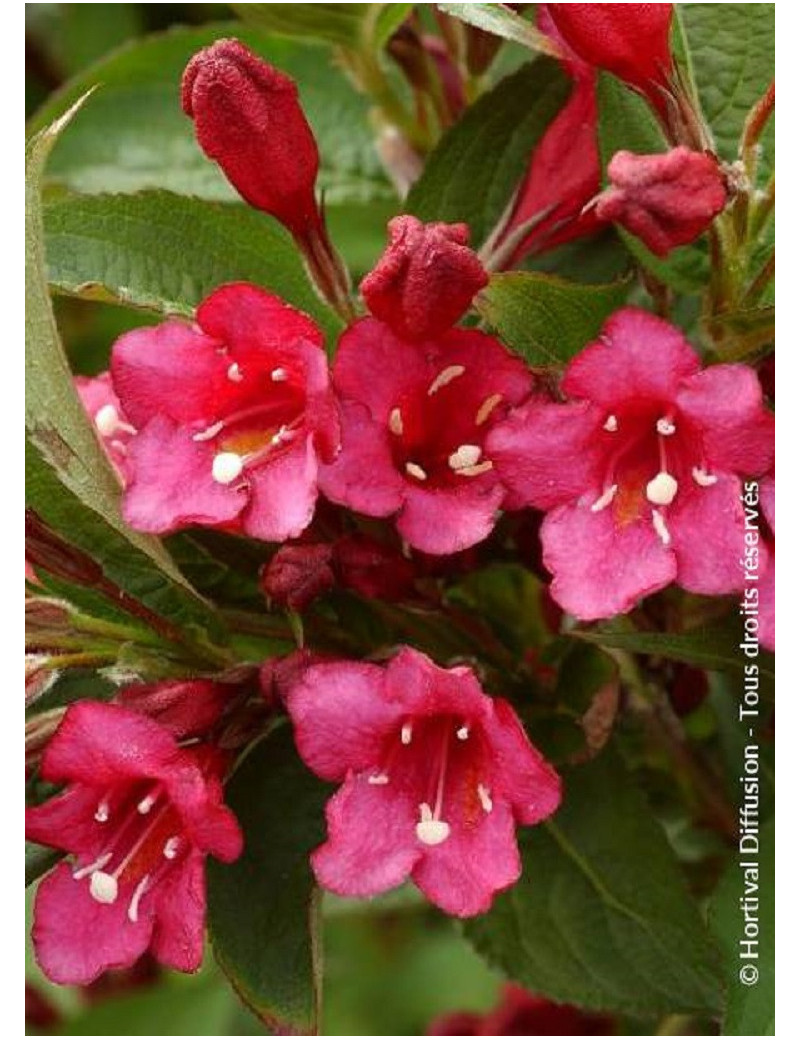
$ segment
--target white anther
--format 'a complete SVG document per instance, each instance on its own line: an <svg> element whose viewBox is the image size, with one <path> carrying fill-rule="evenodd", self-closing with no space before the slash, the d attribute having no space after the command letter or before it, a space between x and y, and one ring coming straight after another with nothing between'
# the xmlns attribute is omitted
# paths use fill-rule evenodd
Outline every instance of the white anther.
<svg viewBox="0 0 800 1040"><path fill-rule="evenodd" d="M108 801L104 799L98 805L94 815L95 822L104 823L109 819L110 809Z"/></svg>
<svg viewBox="0 0 800 1040"><path fill-rule="evenodd" d="M457 738L461 741L466 741L469 736L469 727L465 724L460 727L456 732Z"/></svg>
<svg viewBox="0 0 800 1040"><path fill-rule="evenodd" d="M135 889L128 908L127 915L129 920L135 924L138 920L138 916L139 904L142 897L147 888L149 881L149 875L146 874L137 885Z"/></svg>
<svg viewBox="0 0 800 1040"><path fill-rule="evenodd" d="M461 444L456 451L449 456L448 463L451 469L457 471L474 467L479 461L481 457L482 451L479 446L470 444Z"/></svg>
<svg viewBox="0 0 800 1040"><path fill-rule="evenodd" d="M493 803L488 788L482 784L479 784L477 789L478 795L482 808L487 814L491 812L493 807Z"/></svg>
<svg viewBox="0 0 800 1040"><path fill-rule="evenodd" d="M193 433L192 440L196 442L204 442L212 439L224 428L224 421L218 421L204 430L194 434Z"/></svg>
<svg viewBox="0 0 800 1040"><path fill-rule="evenodd" d="M591 512L596 513L600 512L606 508L613 500L618 489L618 484L613 484L604 490L600 497L594 502L590 508Z"/></svg>
<svg viewBox="0 0 800 1040"><path fill-rule="evenodd" d="M176 835L169 838L165 843L163 849L163 856L170 861L176 857L180 843L180 838Z"/></svg>
<svg viewBox="0 0 800 1040"><path fill-rule="evenodd" d="M243 458L234 452L223 452L215 455L212 466L212 475L214 480L218 483L225 485L229 484L241 475L243 468Z"/></svg>
<svg viewBox="0 0 800 1040"><path fill-rule="evenodd" d="M120 426L119 414L115 406L109 403L101 407L97 412L95 416L95 425L99 433L104 437L108 437L114 434Z"/></svg>
<svg viewBox="0 0 800 1040"><path fill-rule="evenodd" d="M271 378L273 382L282 382L288 380L288 374L285 368L279 367L272 370L271 374Z"/></svg>
<svg viewBox="0 0 800 1040"><path fill-rule="evenodd" d="M603 429L609 432L616 432L618 429L618 422L617 418L614 414L610 414L603 425Z"/></svg>
<svg viewBox="0 0 800 1040"><path fill-rule="evenodd" d="M451 365L442 370L436 377L430 385L427 392L429 396L433 395L439 390L457 378L463 375L466 368L462 365Z"/></svg>
<svg viewBox="0 0 800 1040"><path fill-rule="evenodd" d="M157 795L149 794L138 803L137 808L138 813L142 815L147 815L151 810L157 799Z"/></svg>
<svg viewBox="0 0 800 1040"><path fill-rule="evenodd" d="M701 487L710 487L717 483L718 477L705 471L702 467L694 467L692 470L692 476L697 485Z"/></svg>
<svg viewBox="0 0 800 1040"><path fill-rule="evenodd" d="M646 496L649 502L655 505L666 506L672 503L678 491L678 482L669 472L661 471L646 484Z"/></svg>
<svg viewBox="0 0 800 1040"><path fill-rule="evenodd" d="M378 786L388 785L389 781L389 776L385 773L378 773L369 776L367 780L368 784Z"/></svg>
<svg viewBox="0 0 800 1040"><path fill-rule="evenodd" d="M494 394L485 400L478 410L475 421L478 426L482 425L489 417L496 406L501 402L503 398L502 394Z"/></svg>
<svg viewBox="0 0 800 1040"><path fill-rule="evenodd" d="M493 469L493 462L490 460L486 460L476 465L462 468L456 471L459 476L470 477L478 476Z"/></svg>
<svg viewBox="0 0 800 1040"><path fill-rule="evenodd" d="M401 740L402 744L407 745L411 744L413 728L411 722L403 723L401 730Z"/></svg>
<svg viewBox="0 0 800 1040"><path fill-rule="evenodd" d="M660 512L652 510L652 523L656 533L664 546L669 546L671 543L671 536L664 518Z"/></svg>
<svg viewBox="0 0 800 1040"><path fill-rule="evenodd" d="M109 851L100 856L97 860L73 872L73 880L80 880L96 871L100 870L111 860L113 853Z"/></svg>
<svg viewBox="0 0 800 1040"><path fill-rule="evenodd" d="M430 807L427 803L423 803L419 806L421 819L415 827L417 838L424 844L433 846L443 843L450 835L450 826L446 821L434 818Z"/></svg>
<svg viewBox="0 0 800 1040"><path fill-rule="evenodd" d="M113 904L116 900L118 893L118 884L115 877L102 871L98 870L91 873L89 890L92 897L96 901L103 904Z"/></svg>
<svg viewBox="0 0 800 1040"><path fill-rule="evenodd" d="M404 429L402 415L399 408L395 408L390 412L388 425L391 432L398 436L402 436Z"/></svg>
<svg viewBox="0 0 800 1040"><path fill-rule="evenodd" d="M671 420L665 417L661 417L656 424L656 429L659 435L664 436L672 436L676 431L676 426Z"/></svg>
<svg viewBox="0 0 800 1040"><path fill-rule="evenodd" d="M415 463L411 462L407 462L405 466L406 472L411 476L421 481L427 480L427 473L422 467Z"/></svg>
<svg viewBox="0 0 800 1040"><path fill-rule="evenodd" d="M237 362L233 362L227 369L227 378L233 382L241 382L244 378L239 365Z"/></svg>

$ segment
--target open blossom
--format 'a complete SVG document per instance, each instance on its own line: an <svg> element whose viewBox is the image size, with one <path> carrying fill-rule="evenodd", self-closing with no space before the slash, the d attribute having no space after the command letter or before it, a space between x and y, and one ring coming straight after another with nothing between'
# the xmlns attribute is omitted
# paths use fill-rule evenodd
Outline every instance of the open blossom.
<svg viewBox="0 0 800 1040"><path fill-rule="evenodd" d="M202 959L205 911L204 857L209 853L228 863L238 858L243 842L235 817L222 803L221 771L225 760L210 746L180 749L171 733L154 721L119 706L87 701L71 706L42 756L41 775L47 781L67 784L60 794L26 812L26 838L64 850L74 858L57 866L39 885L34 912L33 939L38 962L49 978L61 984L87 984L107 969L129 966L148 949L161 963L182 971L196 971Z"/></svg>
<svg viewBox="0 0 800 1040"><path fill-rule="evenodd" d="M662 154L652 155L636 155L627 151L618 151L607 166L610 185L597 199L596 212L601 219L614 221L641 239L652 252L659 256L666 256L675 247L692 242L708 228L715 216L723 210L728 200L726 182L718 162L713 156L681 146Z"/></svg>
<svg viewBox="0 0 800 1040"><path fill-rule="evenodd" d="M342 336L333 367L333 382L342 402L342 452L335 462L321 471L320 484L327 498L367 515L384 517L397 514L397 530L409 544L428 554L454 553L479 542L489 534L505 494L485 445L488 433L509 407L523 401L532 390L532 376L524 364L493 338L481 332L453 329L432 340L407 342L376 318L366 318L354 324Z"/></svg>
<svg viewBox="0 0 800 1040"><path fill-rule="evenodd" d="M457 1012L441 1016L432 1022L427 1031L427 1035L485 1035L492 1036L515 1035L538 1037L557 1035L586 1036L612 1034L616 1032L614 1020L606 1015L591 1013L570 1005L557 1003L530 993L519 985L508 983L502 987L501 996L496 1006L487 1013Z"/></svg>
<svg viewBox="0 0 800 1040"><path fill-rule="evenodd" d="M122 407L139 432L128 441L129 480L123 504L123 515L132 528L162 534L194 524L218 526L236 524L252 537L276 541L299 535L311 520L317 496L317 470L320 457L331 460L338 447L338 415L329 382L322 335L311 319L256 286L237 282L214 291L198 308L195 326L176 320L126 333L113 345L112 379Z"/></svg>
<svg viewBox="0 0 800 1040"><path fill-rule="evenodd" d="M354 662L323 664L310 668L289 694L288 707L300 756L320 777L343 784L327 805L328 839L312 855L312 866L320 885L342 895L370 896L398 886L409 876L430 900L449 913L465 918L487 910L495 893L515 883L522 870L514 831L517 824L535 824L554 812L560 801L560 777L530 743L509 704L486 697L469 667L440 668L419 652L404 647L386 667Z"/></svg>
<svg viewBox="0 0 800 1040"><path fill-rule="evenodd" d="M477 292L487 284L488 276L476 254L468 246L469 230L466 224L422 223L414 216L402 215L388 221L389 244L375 267L360 284L363 298L373 315L389 325L398 336L407 339L424 339L437 336L450 328L465 314Z"/></svg>
<svg viewBox="0 0 800 1040"><path fill-rule="evenodd" d="M544 564L553 575L552 596L565 610L586 621L630 610L638 599L675 581L690 592L725 595L742 587L740 562L743 515L739 475L764 473L774 455L774 419L764 406L757 375L745 365L721 364L703 370L697 356L678 329L644 311L626 307L609 318L599 340L587 346L567 367L561 388L569 401L526 406L490 434L488 449L511 493L509 507L530 505L548 512L541 529Z"/></svg>
<svg viewBox="0 0 800 1040"><path fill-rule="evenodd" d="M109 459L123 484L126 482L128 474L128 446L130 439L137 431L128 421L113 388L110 373L105 372L95 377L76 376L74 380L76 388L82 404Z"/></svg>

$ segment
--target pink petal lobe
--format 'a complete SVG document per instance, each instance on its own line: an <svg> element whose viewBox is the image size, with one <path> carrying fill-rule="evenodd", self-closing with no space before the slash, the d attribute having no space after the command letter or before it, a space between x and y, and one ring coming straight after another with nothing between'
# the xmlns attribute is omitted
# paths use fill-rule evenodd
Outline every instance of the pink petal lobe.
<svg viewBox="0 0 800 1040"><path fill-rule="evenodd" d="M367 406L373 419L384 423L391 410L401 402L404 396L418 387L427 383L429 371L425 361L424 344L415 344L404 341L382 322L373 318L364 318L348 328L340 339L333 368L334 383L339 394L347 401L358 401Z"/></svg>
<svg viewBox="0 0 800 1040"><path fill-rule="evenodd" d="M725 594L741 589L744 571L740 562L745 547L744 512L740 498L741 486L738 478L720 473L715 484L709 487L690 486L679 496L669 512L669 528L677 561L677 583L691 592L712 595Z"/></svg>
<svg viewBox="0 0 800 1040"><path fill-rule="evenodd" d="M512 806L517 822L533 825L553 814L561 803L561 781L557 772L531 743L511 706L503 699L494 699L494 717L486 727L492 747L495 780L493 786L496 792Z"/></svg>
<svg viewBox="0 0 800 1040"><path fill-rule="evenodd" d="M414 548L432 555L446 555L461 551L480 542L491 534L505 491L499 484L487 481L484 477L470 478L471 483L462 488L429 490L409 484L406 488L403 507L397 521L398 533Z"/></svg>
<svg viewBox="0 0 800 1040"><path fill-rule="evenodd" d="M152 942L152 952L159 962L166 966L184 972L194 972L200 967L203 957L206 904L204 857L198 850L192 850L186 859L165 881L153 895L155 906L155 923Z"/></svg>
<svg viewBox="0 0 800 1040"><path fill-rule="evenodd" d="M352 402L342 407L342 451L334 463L320 468L319 485L324 495L332 501L369 516L388 516L400 509L403 502L404 479L396 469L390 448L388 430L380 426L370 417L366 407Z"/></svg>
<svg viewBox="0 0 800 1040"><path fill-rule="evenodd" d="M294 443L260 465L255 465L246 470L250 486L250 499L241 517L244 531L252 537L268 541L282 541L300 535L312 520L317 497L317 459L311 435L301 432Z"/></svg>
<svg viewBox="0 0 800 1040"><path fill-rule="evenodd" d="M318 327L307 315L285 303L278 297L254 285L246 283L230 283L215 290L198 306L197 319L204 333L234 348L231 356L238 357L237 351L270 353L284 349L291 341L306 341L321 348L325 340Z"/></svg>
<svg viewBox="0 0 800 1040"><path fill-rule="evenodd" d="M73 853L85 855L90 862L101 850L107 839L107 831L94 818L103 795L103 788L92 788L81 784L71 786L39 805L26 807L25 818L26 839Z"/></svg>
<svg viewBox="0 0 800 1040"><path fill-rule="evenodd" d="M492 701L482 690L473 671L467 667L459 666L449 669L439 667L424 654L405 645L389 663L386 669L386 697L412 716L465 715L478 721L489 717Z"/></svg>

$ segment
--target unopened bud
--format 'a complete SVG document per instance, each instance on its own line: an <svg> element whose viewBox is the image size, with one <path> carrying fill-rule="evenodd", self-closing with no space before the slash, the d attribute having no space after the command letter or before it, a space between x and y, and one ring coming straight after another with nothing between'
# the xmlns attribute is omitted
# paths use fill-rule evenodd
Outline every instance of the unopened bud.
<svg viewBox="0 0 800 1040"><path fill-rule="evenodd" d="M300 544L282 546L266 566L261 577L262 590L272 602L294 611L304 611L316 598L335 586L335 577L331 566L332 554L331 546L326 544Z"/></svg>

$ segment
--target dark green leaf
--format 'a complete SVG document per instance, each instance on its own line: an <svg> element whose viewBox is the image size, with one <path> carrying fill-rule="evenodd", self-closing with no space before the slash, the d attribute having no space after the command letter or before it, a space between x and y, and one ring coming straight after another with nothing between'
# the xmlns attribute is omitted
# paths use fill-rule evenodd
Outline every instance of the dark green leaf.
<svg viewBox="0 0 800 1040"><path fill-rule="evenodd" d="M25 884L26 888L53 867L64 854L60 851L26 841L25 846Z"/></svg>
<svg viewBox="0 0 800 1040"><path fill-rule="evenodd" d="M61 291L86 298L105 299L162 312L191 315L196 305L215 287L230 281L250 281L269 289L318 320L330 334L339 328L336 317L322 303L311 288L291 239L275 222L255 211L236 204L214 203L161 191L146 191L131 195L82 195L60 194L45 204L44 215L50 284Z"/></svg>
<svg viewBox="0 0 800 1040"><path fill-rule="evenodd" d="M131 192L146 188L159 188L216 200L230 201L238 198L216 165L205 157L195 139L192 122L180 110L180 78L187 62L196 51L223 36L235 36L297 80L304 109L314 130L322 159L319 182L328 203L394 198L375 151L368 117L369 103L353 89L326 50L317 46L265 36L237 22L199 29L180 28L133 42L87 70L55 94L35 117L31 129L39 129L62 113L92 85L102 84L55 148L47 176L81 192Z"/></svg>
<svg viewBox="0 0 800 1040"><path fill-rule="evenodd" d="M209 925L216 958L241 997L266 1023L295 1032L314 1033L319 1013L320 962L317 897L309 864L309 852L324 839L323 806L329 791L302 765L295 750L290 727L284 726L263 740L245 758L227 788L226 799L238 817L245 836L245 852L232 866L208 861Z"/></svg>
<svg viewBox="0 0 800 1040"><path fill-rule="evenodd" d="M724 874L713 897L710 912L710 925L721 947L727 992L725 1013L722 1024L721 1035L760 1036L774 1036L775 1032L775 828L774 820L760 829L758 855L744 854L736 857ZM750 913L754 911L758 921L758 959L744 959L740 958L740 941L745 939L745 915L739 900L748 895L756 900L746 904ZM754 877L752 872L746 876L749 882L757 881L757 887L746 892L745 876L739 861L758 862L758 868ZM756 968L758 975L755 984L743 984L739 972L747 965Z"/></svg>
<svg viewBox="0 0 800 1040"><path fill-rule="evenodd" d="M519 43L531 50L557 57L558 51L549 38L542 33L529 21L522 17L505 5L494 3L438 3L436 6L447 14L495 36Z"/></svg>
<svg viewBox="0 0 800 1040"><path fill-rule="evenodd" d="M425 171L408 196L406 209L424 220L465 221L471 226L473 244L480 245L501 217L525 172L530 154L567 98L570 82L556 62L548 58L538 58L502 81L467 110L466 114L446 133L428 160Z"/></svg>
<svg viewBox="0 0 800 1040"><path fill-rule="evenodd" d="M251 4L231 4L233 9L241 18L271 33L276 33L291 37L317 39L356 50L368 45L379 49L412 8L413 4L383 4L333 3Z"/></svg>
<svg viewBox="0 0 800 1040"><path fill-rule="evenodd" d="M524 272L512 272L493 275L489 284L478 297L476 305L482 316L511 349L520 354L533 366L559 365L567 362L596 337L607 317L625 302L630 289L629 281L595 286L569 282L556 276Z"/></svg>
<svg viewBox="0 0 800 1040"><path fill-rule="evenodd" d="M722 1001L715 954L664 837L637 788L613 753L606 751L590 763L576 767L567 774L563 805L552 822L522 832L523 877L515 887L498 897L490 913L467 923L467 934L487 958L529 989L558 1001L573 1002L583 1007L643 1016L653 1013L718 1012Z"/></svg>

